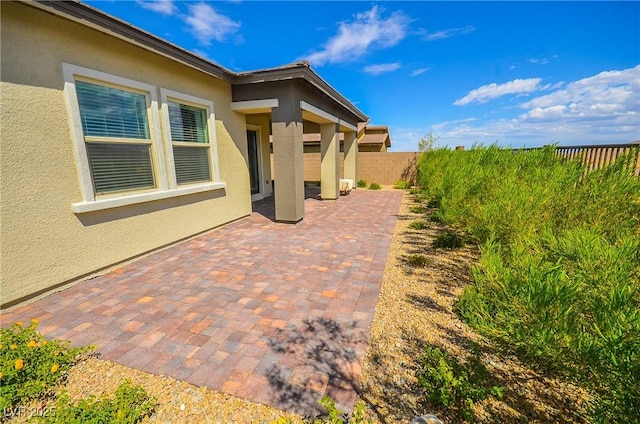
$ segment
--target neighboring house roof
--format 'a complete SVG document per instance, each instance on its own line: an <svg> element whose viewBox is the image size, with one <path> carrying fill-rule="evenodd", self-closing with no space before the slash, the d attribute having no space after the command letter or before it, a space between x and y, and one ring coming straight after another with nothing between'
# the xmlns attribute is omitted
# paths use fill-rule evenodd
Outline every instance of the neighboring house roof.
<svg viewBox="0 0 640 424"><path fill-rule="evenodd" d="M246 84L299 79L306 81L346 109L360 120L367 123L368 117L317 74L306 60L278 67L238 73L230 70L208 59L203 58L180 47L91 6L77 0L63 1L35 0L37 1L20 0L27 4L114 36L145 49L167 57L212 76L226 81L232 84Z"/></svg>
<svg viewBox="0 0 640 424"><path fill-rule="evenodd" d="M377 145L385 144L387 148L391 146L391 141L387 126L374 126L371 125L364 127L364 133L357 142L360 144ZM319 133L303 133L303 142L306 144L316 144L320 143L321 137ZM340 133L339 138L342 143L344 140L344 133Z"/></svg>
<svg viewBox="0 0 640 424"><path fill-rule="evenodd" d="M388 129L388 126L378 125L368 125L364 128L365 132L363 136L359 141L360 144L368 144L372 145L377 144L383 144L387 147L391 147L391 141Z"/></svg>

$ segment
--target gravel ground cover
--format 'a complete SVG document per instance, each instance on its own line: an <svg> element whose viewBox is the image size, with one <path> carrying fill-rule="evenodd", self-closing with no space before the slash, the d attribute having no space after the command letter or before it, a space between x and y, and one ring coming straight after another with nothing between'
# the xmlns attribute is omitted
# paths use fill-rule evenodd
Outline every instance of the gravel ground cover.
<svg viewBox="0 0 640 424"><path fill-rule="evenodd" d="M471 267L480 255L476 247L470 246L455 250L433 249L430 242L445 229L442 225L428 221L428 213L417 213L413 207L424 204L406 191L404 196L386 266L360 382L359 398L367 404L374 420L383 423L409 423L413 417L433 412L446 423L464 422L456 409L442 410L427 404L425 394L418 385L416 376L417 360L426 345L438 347L464 362L477 348L482 352L481 357L495 382L505 387L503 398L483 401L473 406L477 422L525 423L588 423L584 413L589 397L579 388L534 372L504 353L476 334L455 315L454 305L465 286L471 283ZM278 419L289 419L293 422L303 422L302 417L174 379L137 370L90 356L71 369L64 385L58 388L67 390L73 399L111 394L125 378L144 387L147 392L159 400L155 414L144 422L163 423L270 423ZM424 266L409 265L411 254L426 257ZM423 219L426 228L414 229L409 223ZM26 422L24 417L16 417L9 422Z"/></svg>
<svg viewBox="0 0 640 424"><path fill-rule="evenodd" d="M445 351L464 363L476 350L480 350L482 363L488 368L492 382L505 387L503 399L492 398L478 403L473 407L477 422L498 423L586 423L585 411L589 397L584 391L577 387L537 373L521 364L517 359L499 351L458 318L454 311L454 306L465 286L472 283L471 268L481 255L476 246L468 246L454 250L432 248L431 244L437 235L448 230L442 225L429 220L430 211L424 200L407 192L404 196L388 258L363 368L361 398L368 403L381 423L408 423L414 417L433 412L446 423L464 422L458 410L437 408L425 403L426 395L419 385L416 376L417 362L425 346L429 345ZM409 265L413 256L423 257L424 266ZM418 220L424 222L423 226L409 225ZM421 205L424 212L416 211Z"/></svg>

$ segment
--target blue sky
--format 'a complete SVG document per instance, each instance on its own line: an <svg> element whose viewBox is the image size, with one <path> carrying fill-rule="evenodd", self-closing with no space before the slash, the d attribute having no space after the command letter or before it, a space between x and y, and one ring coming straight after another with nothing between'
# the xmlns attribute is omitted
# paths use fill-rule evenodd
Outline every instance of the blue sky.
<svg viewBox="0 0 640 424"><path fill-rule="evenodd" d="M246 71L283 65L300 60L308 60L316 72L372 119L370 124L389 125L393 151L415 151L420 138L430 132L439 138L437 146L470 146L475 143L533 147L551 143L563 145L624 143L640 139L640 2L529 2L325 1L321 2L281 1L101 1L85 1L93 6L234 71Z"/></svg>

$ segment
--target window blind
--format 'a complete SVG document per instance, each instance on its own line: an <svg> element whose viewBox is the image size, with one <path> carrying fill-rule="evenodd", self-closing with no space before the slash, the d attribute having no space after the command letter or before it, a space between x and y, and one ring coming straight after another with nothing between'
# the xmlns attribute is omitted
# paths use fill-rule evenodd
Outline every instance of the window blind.
<svg viewBox="0 0 640 424"><path fill-rule="evenodd" d="M173 102L168 102L170 122L172 140L178 142L185 142L208 143L207 123L206 110L192 106L180 104Z"/></svg>
<svg viewBox="0 0 640 424"><path fill-rule="evenodd" d="M102 194L111 192L154 187L155 186L150 155L150 146L130 143L109 144L105 143L87 143L87 150L94 188L96 194Z"/></svg>
<svg viewBox="0 0 640 424"><path fill-rule="evenodd" d="M173 149L176 177L177 183L182 184L203 181L210 181L209 152L209 148L197 147L182 147L174 146Z"/></svg>
<svg viewBox="0 0 640 424"><path fill-rule="evenodd" d="M76 89L84 134L86 136L113 137L143 139L150 139L147 117L146 99L144 95L114 88L80 81L76 81Z"/></svg>

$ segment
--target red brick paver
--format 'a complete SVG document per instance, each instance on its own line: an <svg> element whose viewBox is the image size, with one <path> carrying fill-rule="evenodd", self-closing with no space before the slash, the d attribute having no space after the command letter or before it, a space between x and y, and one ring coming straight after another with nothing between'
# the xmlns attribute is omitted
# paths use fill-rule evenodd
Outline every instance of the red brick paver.
<svg viewBox="0 0 640 424"><path fill-rule="evenodd" d="M296 225L273 222L273 204L268 200L257 203L251 216L155 253L110 272L1 315L2 326L35 318L40 320L40 329L46 336L67 339L75 345L96 344L103 358L148 372L166 375L192 383L300 413L313 413L318 399L325 394L333 396L341 407L351 409L354 400L368 335L402 196L401 192L356 190L336 201L322 202L311 196L305 202L305 219Z"/></svg>

